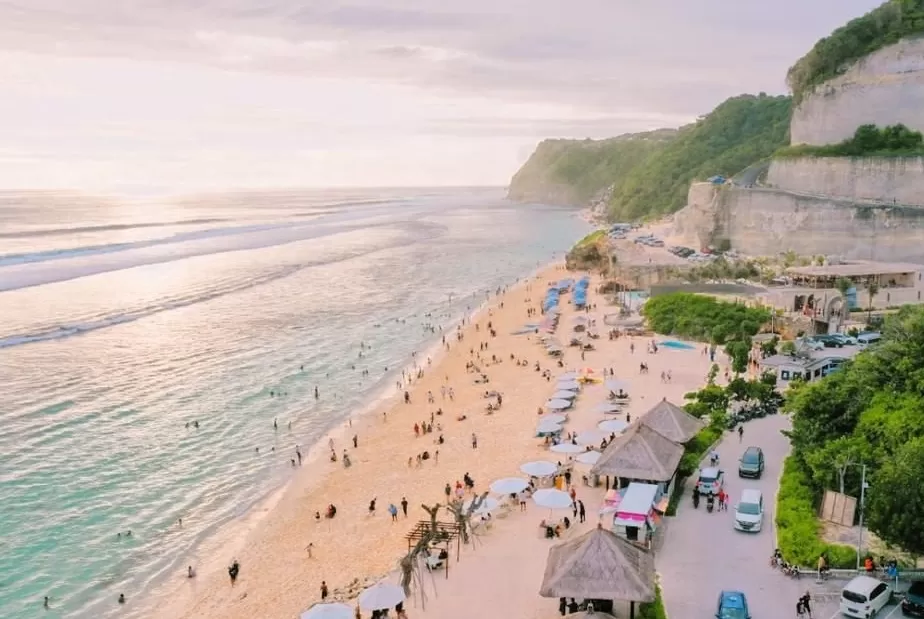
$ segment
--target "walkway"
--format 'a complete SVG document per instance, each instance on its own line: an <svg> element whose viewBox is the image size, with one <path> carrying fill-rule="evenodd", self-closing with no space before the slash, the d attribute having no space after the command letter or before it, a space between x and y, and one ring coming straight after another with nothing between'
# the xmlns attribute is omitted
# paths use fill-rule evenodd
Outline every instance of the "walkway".
<svg viewBox="0 0 924 619"><path fill-rule="evenodd" d="M788 439L779 432L789 427L789 419L781 414L747 422L740 444L737 434L729 433L717 449L720 455L721 468L726 471L726 488L731 496L729 512L707 513L704 502L695 510L688 491L678 510L678 516L669 520L664 544L655 561L662 579L664 599L669 616L677 619L714 616L719 592L724 589L742 591L747 596L752 615L760 619L790 619L795 616L796 599L813 583L811 579L791 580L769 566L769 560L774 548L774 534L775 500L782 463L789 450ZM758 489L763 493L765 510L762 532L754 534L740 532L733 529L734 505L744 488ZM760 446L765 453L766 467L761 480L739 479L737 472L738 459L748 445Z"/></svg>

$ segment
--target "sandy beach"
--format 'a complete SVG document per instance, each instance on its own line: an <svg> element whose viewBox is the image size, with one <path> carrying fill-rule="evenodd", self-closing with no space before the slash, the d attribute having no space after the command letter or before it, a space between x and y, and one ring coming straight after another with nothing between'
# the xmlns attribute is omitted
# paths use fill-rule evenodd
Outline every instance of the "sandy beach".
<svg viewBox="0 0 924 619"><path fill-rule="evenodd" d="M536 335L511 335L529 321L526 309L539 307L549 283L570 275L558 264L490 299L490 305L457 333L446 333L449 349L429 363L423 351L414 358L423 374L408 387L409 404L401 395L331 435L338 457L346 450L353 464L348 468L328 460L328 438L307 455L294 481L234 528L234 537L220 536L203 551L195 579L185 579L185 565L158 599L152 616L166 618L291 619L320 599L321 582L327 582L333 600L342 598L341 589L356 579L378 578L393 572L408 548L404 536L416 522L428 516L420 506L444 501L443 488L470 474L481 492L496 478L518 475L519 464L536 459L558 460L533 435L538 409L554 391L554 376L569 370L614 368L617 378L630 380L632 401L628 411L635 419L665 397L681 405L683 394L702 385L710 363L698 350L674 350L662 347L658 355L645 355L645 338L608 340L602 319L606 311L592 279L588 301L598 306L589 313L602 336L582 360L578 348L567 348L562 369L542 350ZM549 512L533 505L527 513L515 513L479 539L478 548L463 550L461 561L452 563L449 580L433 579L426 611L408 602L409 616L440 617L471 616L465 600L474 587L495 586L509 574L509 561L529 563L529 573L538 570L538 579L522 576L522 595L508 589L511 607L478 614L487 617L509 617L512 607L523 617L552 617L558 604L537 595L549 542L536 536L537 522ZM570 432L594 428L603 416L591 410L607 395L602 384L585 387L566 427ZM592 526L604 491L578 485L579 497L587 504L588 520L582 527ZM564 295L558 337L565 343L575 311ZM503 393L503 408L491 415L486 414L486 389ZM488 385L477 384L465 365L474 360L491 380ZM429 421L438 408L444 413L433 417L434 433L415 436L414 425ZM234 558L241 562L240 577L232 588L226 569ZM315 519L330 503L338 507L335 519ZM553 372L551 384L533 369L536 361ZM641 376L637 366L643 359L651 369ZM416 456L427 450L432 456L418 465ZM388 513L389 503L398 507L397 522ZM403 497L408 503L407 517L400 511ZM368 513L371 499L377 499L375 514ZM665 382L661 373L670 371L671 381ZM516 359L528 361L528 366L517 365ZM491 337L488 321L497 334Z"/></svg>

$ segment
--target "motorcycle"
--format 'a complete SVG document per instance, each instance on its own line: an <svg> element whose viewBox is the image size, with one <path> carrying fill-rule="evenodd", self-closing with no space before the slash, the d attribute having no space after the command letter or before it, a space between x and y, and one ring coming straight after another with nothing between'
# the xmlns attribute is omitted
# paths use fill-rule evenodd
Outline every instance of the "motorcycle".
<svg viewBox="0 0 924 619"><path fill-rule="evenodd" d="M708 513L712 513L714 509L715 505L715 496L711 494L706 497L706 508Z"/></svg>

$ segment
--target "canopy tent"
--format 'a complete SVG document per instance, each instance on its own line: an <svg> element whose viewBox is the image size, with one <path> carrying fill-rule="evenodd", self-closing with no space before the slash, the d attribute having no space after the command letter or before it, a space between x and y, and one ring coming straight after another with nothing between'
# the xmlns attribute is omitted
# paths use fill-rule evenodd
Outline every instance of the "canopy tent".
<svg viewBox="0 0 924 619"><path fill-rule="evenodd" d="M594 465L599 459L602 455L600 451L586 451L576 456L575 456L574 460L580 464L589 465Z"/></svg>
<svg viewBox="0 0 924 619"><path fill-rule="evenodd" d="M678 406L668 401L664 398L639 419L639 423L648 427L665 437L677 443L685 443L694 437L706 425L703 421L694 417Z"/></svg>
<svg viewBox="0 0 924 619"><path fill-rule="evenodd" d="M620 420L612 419L610 420L604 420L598 424L598 428L603 432L620 434L625 431L629 424Z"/></svg>
<svg viewBox="0 0 924 619"><path fill-rule="evenodd" d="M545 461L530 461L520 466L520 471L527 475L538 477L547 477L557 473L559 467L556 463Z"/></svg>
<svg viewBox="0 0 924 619"><path fill-rule="evenodd" d="M405 592L401 586L385 582L379 582L363 591L358 598L360 608L364 610L371 611L390 609L405 600Z"/></svg>
<svg viewBox="0 0 924 619"><path fill-rule="evenodd" d="M344 603L327 603L325 604L316 604L300 615L300 619L354 619L354 609Z"/></svg>
<svg viewBox="0 0 924 619"><path fill-rule="evenodd" d="M549 450L555 453L572 454L582 453L587 451L586 447L580 446L569 442L567 443L562 443L552 446Z"/></svg>
<svg viewBox="0 0 924 619"><path fill-rule="evenodd" d="M598 527L579 537L554 546L550 549L545 572L539 595L549 598L602 599L636 602L652 602L655 598L656 581L653 556L646 550L604 529L598 523Z"/></svg>
<svg viewBox="0 0 924 619"><path fill-rule="evenodd" d="M611 442L596 465L591 470L591 474L613 476L630 479L660 482L669 481L673 477L684 451L683 447L644 425L634 424Z"/></svg>
<svg viewBox="0 0 924 619"><path fill-rule="evenodd" d="M491 493L504 495L517 493L527 488L529 484L528 481L522 478L502 478L490 484L489 489Z"/></svg>

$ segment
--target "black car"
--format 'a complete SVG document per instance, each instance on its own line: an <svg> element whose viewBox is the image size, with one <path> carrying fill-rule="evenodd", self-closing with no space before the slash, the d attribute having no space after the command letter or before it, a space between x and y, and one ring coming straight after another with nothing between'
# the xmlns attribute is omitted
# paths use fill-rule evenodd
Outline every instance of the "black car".
<svg viewBox="0 0 924 619"><path fill-rule="evenodd" d="M751 477L757 479L761 477L765 466L764 455L760 447L750 446L746 450L739 461L739 477Z"/></svg>
<svg viewBox="0 0 924 619"><path fill-rule="evenodd" d="M904 616L913 616L924 617L924 581L916 581L912 582L901 603L901 609Z"/></svg>

